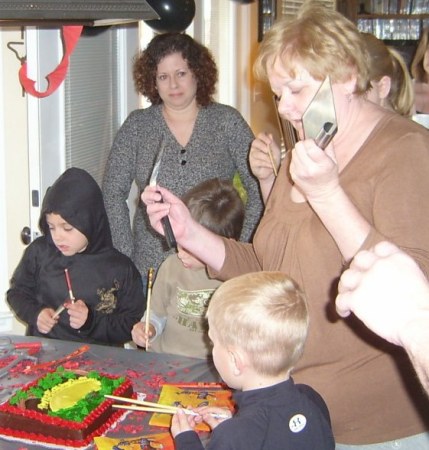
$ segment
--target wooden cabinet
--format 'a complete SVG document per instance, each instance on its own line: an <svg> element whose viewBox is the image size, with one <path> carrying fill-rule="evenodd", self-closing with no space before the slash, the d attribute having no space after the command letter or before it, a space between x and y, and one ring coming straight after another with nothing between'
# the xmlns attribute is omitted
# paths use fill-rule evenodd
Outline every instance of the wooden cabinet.
<svg viewBox="0 0 429 450"><path fill-rule="evenodd" d="M356 23L361 31L372 32L378 37L384 40L419 40L422 28L429 26L429 0L338 0L337 5L337 9L350 19Z"/></svg>
<svg viewBox="0 0 429 450"><path fill-rule="evenodd" d="M360 31L371 33L397 49L402 53L407 63L409 64L422 31L424 27L429 27L429 0L338 0L336 8L352 21L356 23Z"/></svg>

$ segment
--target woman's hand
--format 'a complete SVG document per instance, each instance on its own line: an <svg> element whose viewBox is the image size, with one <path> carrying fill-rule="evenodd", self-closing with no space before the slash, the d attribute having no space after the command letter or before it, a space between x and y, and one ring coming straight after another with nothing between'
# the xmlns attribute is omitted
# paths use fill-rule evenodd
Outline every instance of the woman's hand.
<svg viewBox="0 0 429 450"><path fill-rule="evenodd" d="M315 143L313 139L309 139L297 142L292 152L292 157L290 165L290 174L294 182L309 202L316 200L320 200L336 191L339 185L338 172L338 168L332 144L327 147L325 151L319 148Z"/></svg>
<svg viewBox="0 0 429 450"><path fill-rule="evenodd" d="M277 173L279 169L281 158L281 153L279 148L272 139L272 134L268 135L265 133L260 133L252 143L249 155L249 165L254 176L258 179L264 202L265 204L270 193L276 177L273 167L273 163Z"/></svg>
<svg viewBox="0 0 429 450"><path fill-rule="evenodd" d="M223 238L212 232L194 220L185 204L176 196L166 189L159 186L155 187L147 186L141 196L142 201L145 203L150 222L153 228L159 233L164 235L161 219L168 215L172 229L178 244L206 264L211 267L216 271L220 271L225 259L225 246L223 242ZM159 203L162 195L163 202Z"/></svg>
<svg viewBox="0 0 429 450"><path fill-rule="evenodd" d="M141 347L146 347L146 343L151 337L155 336L155 329L153 325L151 323L149 326L149 330L147 334L145 328L145 323L143 322L139 322L134 325L131 333L133 342L137 345Z"/></svg>
<svg viewBox="0 0 429 450"><path fill-rule="evenodd" d="M181 243L186 236L186 233L189 229L190 225L194 222L185 204L176 196L166 189L159 186L147 186L141 195L141 199L145 203L150 222L153 228L162 235L164 235L163 227L161 221L162 218L168 215L177 243Z"/></svg>
<svg viewBox="0 0 429 450"><path fill-rule="evenodd" d="M162 197L157 186L152 186L148 185L141 194L141 199L143 203L147 206L147 205L162 201Z"/></svg>
<svg viewBox="0 0 429 450"><path fill-rule="evenodd" d="M58 316L54 317L55 311L51 308L45 308L38 314L36 325L39 332L45 334L49 333L56 324L57 324L58 320Z"/></svg>
<svg viewBox="0 0 429 450"><path fill-rule="evenodd" d="M281 153L279 148L273 140L272 135L268 135L265 133L261 133L252 141L249 157L249 162L252 173L260 181L269 182L273 183L275 179L275 175L273 167L273 162L277 171L280 165ZM273 158L273 161L270 156L270 151Z"/></svg>
<svg viewBox="0 0 429 450"><path fill-rule="evenodd" d="M75 329L80 329L85 323L88 317L89 311L88 313L88 308L82 300L78 300L74 302L67 302L63 304L68 311L70 323L70 326Z"/></svg>

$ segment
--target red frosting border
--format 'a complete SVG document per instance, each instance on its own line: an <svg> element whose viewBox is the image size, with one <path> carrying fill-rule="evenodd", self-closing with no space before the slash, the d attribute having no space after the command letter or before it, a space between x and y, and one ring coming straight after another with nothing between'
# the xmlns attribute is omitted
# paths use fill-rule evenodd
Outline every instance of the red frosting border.
<svg viewBox="0 0 429 450"><path fill-rule="evenodd" d="M107 409L113 404L112 400L106 399L86 417L84 421L79 423L71 421L58 417L54 417L32 410L24 410L15 406L11 405L7 402L0 406L0 411L6 413L13 415L20 415L31 419L37 422L46 423L64 428L70 428L78 430L85 429ZM0 427L0 434L13 437L20 439L30 440L58 445L65 445L77 448L87 446L91 443L94 437L102 434L107 431L110 427L124 415L124 411L119 410L114 412L103 424L82 440L76 440L53 438L42 434L16 430L9 428ZM127 377L124 382L113 392L113 395L120 396L133 385ZM36 385L40 378L29 384L22 390L27 390ZM120 376L114 376L107 374L100 373L101 376L113 379L120 378Z"/></svg>

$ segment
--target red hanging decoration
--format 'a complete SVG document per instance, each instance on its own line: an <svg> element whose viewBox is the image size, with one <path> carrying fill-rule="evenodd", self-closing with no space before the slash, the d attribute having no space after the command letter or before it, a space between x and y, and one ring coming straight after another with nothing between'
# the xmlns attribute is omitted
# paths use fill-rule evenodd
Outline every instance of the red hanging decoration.
<svg viewBox="0 0 429 450"><path fill-rule="evenodd" d="M66 76L69 64L69 59L79 39L82 32L83 26L62 26L62 32L64 47L64 54L60 63L56 68L56 69L46 76L48 83L47 91L39 92L35 87L35 81L28 78L27 73L27 62L23 63L19 71L19 80L24 90L29 94L39 98L47 97L53 93L61 84L64 80Z"/></svg>

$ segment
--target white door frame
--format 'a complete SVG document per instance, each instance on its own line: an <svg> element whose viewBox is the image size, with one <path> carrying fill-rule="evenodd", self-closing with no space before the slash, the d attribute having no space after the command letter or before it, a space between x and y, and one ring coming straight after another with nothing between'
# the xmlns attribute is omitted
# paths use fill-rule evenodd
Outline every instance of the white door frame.
<svg viewBox="0 0 429 450"><path fill-rule="evenodd" d="M28 181L27 129L26 114L26 99L22 92L18 77L20 62L15 55L7 46L8 42L23 42L23 36L20 28L7 28L0 28L0 97L2 101L0 105L0 259L0 333L8 333L23 334L24 327L13 317L5 300L10 278L25 248L20 239L21 228L29 223ZM21 56L25 55L25 46L15 45Z"/></svg>

